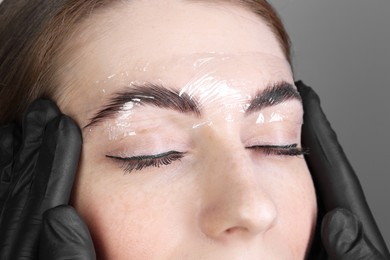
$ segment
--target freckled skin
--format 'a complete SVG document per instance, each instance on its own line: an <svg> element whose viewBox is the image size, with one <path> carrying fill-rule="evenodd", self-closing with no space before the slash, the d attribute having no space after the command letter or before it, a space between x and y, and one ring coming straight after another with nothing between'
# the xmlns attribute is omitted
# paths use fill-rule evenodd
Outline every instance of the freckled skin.
<svg viewBox="0 0 390 260"><path fill-rule="evenodd" d="M106 126L119 123L113 119L83 132L84 140L80 165L72 200L73 204L88 224L92 234L99 259L303 259L309 244L316 218L316 202L313 184L304 159L299 157L264 156L245 148L257 134L248 134L253 127L235 109L240 104L235 104L227 113L235 118L231 123L225 119L226 113L219 113L222 102L206 102L203 107L204 118L196 119L149 107L131 116L133 120L156 116L157 131L141 129L133 136L119 140L108 140ZM263 58L255 63L261 68L261 76L245 62L246 58L238 59L237 70L227 69L219 75L246 78L259 84L233 85L227 86L244 96L266 87L265 82L282 79L293 83L293 78L276 38L262 20L252 13L236 6L212 5L174 0L164 1L150 0L121 3L91 16L67 45L68 54L59 63L74 65L59 76L60 82L74 82L66 91L67 102L58 101L62 112L73 116L81 127L86 124L98 107L103 106L110 94L121 89L121 77L128 71L127 77L135 76L134 68L145 61L149 64L148 70L137 75L156 78L165 77L164 81L187 80L186 75L194 72L184 66L180 69L161 69L160 63L175 56L187 56L196 53L220 53L240 57L247 53L258 53ZM152 154L165 148L171 150L179 148L187 152L181 160L165 166L146 168L141 171L125 174L119 163L104 156L119 151L130 153L136 149ZM295 117L301 118L303 113L300 104L291 102L275 111L294 111ZM287 141L283 134L276 136L275 125L270 124L261 128L266 137ZM282 121L280 132L294 132L296 137L300 135L300 129L285 125ZM236 99L228 94L221 96L219 101L234 103ZM192 78L198 79L211 71L206 71ZM88 39L87 43L77 44L79 38ZM212 124L200 124L206 119L211 119ZM171 121L164 125L162 120L169 117ZM168 144L164 143L167 138L173 139ZM228 67L221 64L221 71ZM176 84L179 90L183 84Z"/></svg>

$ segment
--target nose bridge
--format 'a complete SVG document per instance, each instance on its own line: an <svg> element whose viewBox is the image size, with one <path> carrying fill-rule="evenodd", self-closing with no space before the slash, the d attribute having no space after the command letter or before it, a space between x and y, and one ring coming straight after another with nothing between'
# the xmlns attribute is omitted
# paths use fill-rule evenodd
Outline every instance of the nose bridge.
<svg viewBox="0 0 390 260"><path fill-rule="evenodd" d="M202 230L207 236L215 238L244 232L252 235L264 232L270 228L274 222L277 214L275 205L272 200L263 188L263 184L253 169L249 152L243 146L239 138L227 141L226 138L222 138L217 135L213 135L208 144L207 149L204 149L205 155L205 162L202 174L203 181L202 182L202 205L200 215L200 226Z"/></svg>

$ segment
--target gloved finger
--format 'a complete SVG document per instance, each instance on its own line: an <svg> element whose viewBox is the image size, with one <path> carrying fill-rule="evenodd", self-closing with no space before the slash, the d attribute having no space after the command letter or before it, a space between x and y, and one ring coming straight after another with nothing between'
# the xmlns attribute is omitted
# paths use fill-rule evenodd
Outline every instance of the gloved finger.
<svg viewBox="0 0 390 260"><path fill-rule="evenodd" d="M62 115L51 121L46 127L41 146L39 150L39 156L34 171L34 180L21 216L18 231L14 231L15 234L19 233L18 238L18 245L32 250L37 247L37 240L41 226L42 217L44 212L49 209L59 205L68 203L75 175L77 169L81 145L81 136L79 128L76 125L69 117ZM16 260L19 256L14 255ZM15 254L19 253L15 250Z"/></svg>
<svg viewBox="0 0 390 260"><path fill-rule="evenodd" d="M29 183L31 183L35 165L38 155L38 151L42 141L45 128L48 123L60 114L58 107L51 101L42 99L40 99L33 102L28 109L24 117L22 127L23 135L20 150L15 161L12 178L14 184L12 189L13 196L22 196L26 198L27 193L30 187ZM22 199L18 202L23 203L25 199Z"/></svg>
<svg viewBox="0 0 390 260"><path fill-rule="evenodd" d="M0 127L0 177L1 175L0 181L10 182L9 181L9 176L10 178L9 171L10 165L12 162L14 154L14 144L15 140L14 135L14 129L17 127L13 124L9 124L4 126Z"/></svg>
<svg viewBox="0 0 390 260"><path fill-rule="evenodd" d="M330 258L336 260L385 260L385 259L366 237L364 233L364 229L361 223L356 216L349 211L345 209L338 208L325 215L322 224L322 238L323 244Z"/></svg>
<svg viewBox="0 0 390 260"><path fill-rule="evenodd" d="M7 125L0 128L0 215L3 208L3 205L7 195L11 177L11 172L14 158L15 154L18 149L20 142L20 133L19 128L13 123Z"/></svg>
<svg viewBox="0 0 390 260"><path fill-rule="evenodd" d="M0 220L0 233L2 237L7 239L0 239L0 259L19 259L16 255L21 257L34 255L37 251L32 247L22 247L21 239L26 239L31 241L28 243L34 243L38 239L30 236L26 237L21 227L24 220L21 215L23 211L26 217L25 205L28 198L30 189L35 173L34 168L39 154L38 152L43 138L43 134L47 123L60 114L59 110L53 102L46 100L38 100L32 103L23 119L22 128L22 141L12 166L11 181L6 199L4 202ZM40 223L40 218L36 220Z"/></svg>
<svg viewBox="0 0 390 260"><path fill-rule="evenodd" d="M44 214L42 232L41 231L40 242L39 259L44 260L63 260L68 259L81 260L92 260L96 259L93 243L87 227L86 225L73 208L69 206L59 206L49 210Z"/></svg>
<svg viewBox="0 0 390 260"><path fill-rule="evenodd" d="M309 148L310 152L305 157L316 187L318 193L324 207L325 212L338 208L346 208L358 216L364 227L366 236L377 248L383 255L390 258L388 250L366 201L362 188L356 175L337 139L337 137L321 108L319 97L310 87L306 86L302 81L296 82L297 88L301 95L304 109L304 123L302 127L302 145Z"/></svg>
<svg viewBox="0 0 390 260"><path fill-rule="evenodd" d="M81 133L75 122L69 117L62 115L49 123L46 129L41 147L39 151L39 157L35 169L37 173L29 197L31 201L31 205L35 204L40 206L44 211L62 204L68 204L74 180L78 165L82 140Z"/></svg>

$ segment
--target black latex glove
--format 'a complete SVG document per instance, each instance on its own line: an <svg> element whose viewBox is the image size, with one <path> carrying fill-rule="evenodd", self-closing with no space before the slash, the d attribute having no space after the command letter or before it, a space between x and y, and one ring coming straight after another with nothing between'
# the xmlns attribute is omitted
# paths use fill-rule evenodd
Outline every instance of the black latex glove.
<svg viewBox="0 0 390 260"><path fill-rule="evenodd" d="M315 241L314 247L318 250L325 249L328 258L322 254L321 258L317 255L315 259L356 260L364 259L375 260L390 259L389 252L365 199L362 188L354 171L348 161L339 143L335 134L321 109L318 95L301 81L295 83L302 98L304 110L304 124L302 130L302 145L309 148L309 154L305 157L315 184L320 209L321 233L321 241Z"/></svg>
<svg viewBox="0 0 390 260"><path fill-rule="evenodd" d="M87 227L77 214L74 209L69 206L64 206L68 203L79 159L81 144L81 133L77 126L69 117L62 115L54 103L47 100L37 100L30 107L23 120L21 132L14 123L0 128L0 260L39 260L81 259L85 260L95 259L95 255L92 242Z"/></svg>

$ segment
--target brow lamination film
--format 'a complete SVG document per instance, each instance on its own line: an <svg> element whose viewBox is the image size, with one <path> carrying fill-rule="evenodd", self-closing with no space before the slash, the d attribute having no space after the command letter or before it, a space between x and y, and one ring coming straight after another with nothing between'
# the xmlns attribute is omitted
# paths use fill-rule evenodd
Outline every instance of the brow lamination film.
<svg viewBox="0 0 390 260"><path fill-rule="evenodd" d="M233 124L248 117L258 129L261 125L282 122L301 124L301 118L296 118L293 113L283 108L285 101L293 102L300 101L292 82L285 79L292 79L292 74L286 61L281 58L262 53L247 53L240 55L231 55L224 53L198 53L190 55L173 57L169 60L162 60L152 64L147 61L140 60L133 62L133 66L124 71L114 72L96 81L97 88L104 97L111 99L104 108L94 115L91 126L102 121L105 125L106 137L112 140L136 136L137 132L156 127L161 127L162 118L166 125L177 124L177 116L183 114L193 114L193 120L181 120L180 128L197 129L201 127L214 127L218 121L224 120L228 124ZM108 84L113 84L123 86L120 92L114 93L107 93L106 89ZM253 93L245 90L258 86L259 91ZM160 113L153 113L157 109L167 111ZM269 74L269 68L273 68L273 75ZM100 120L105 117L111 120ZM266 91L260 91L266 86ZM267 73L263 70L267 67ZM146 113L148 117L142 116Z"/></svg>

